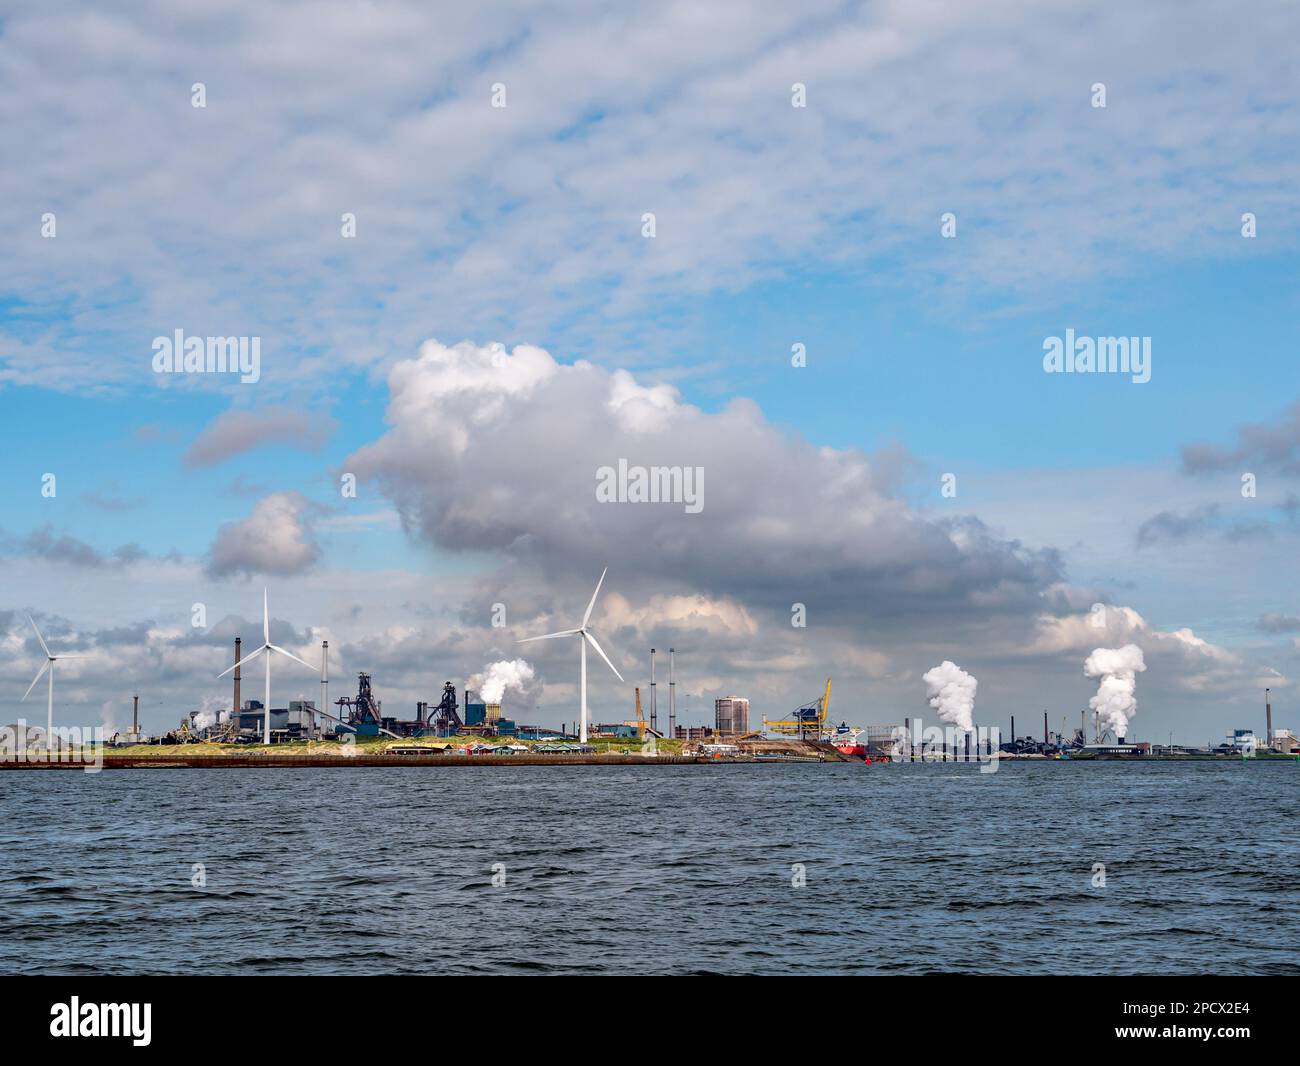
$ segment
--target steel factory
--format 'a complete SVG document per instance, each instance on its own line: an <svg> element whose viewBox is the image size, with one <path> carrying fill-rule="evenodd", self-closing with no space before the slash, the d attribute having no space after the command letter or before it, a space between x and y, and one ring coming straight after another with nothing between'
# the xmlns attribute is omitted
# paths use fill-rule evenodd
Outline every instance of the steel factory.
<svg viewBox="0 0 1300 1066"><path fill-rule="evenodd" d="M454 681L446 680L438 704L417 701L413 718L385 714L382 703L373 690L371 673L362 672L357 675L356 694L339 697L332 705L328 703L328 642L322 642L322 697L319 705L313 700L290 700L287 707L270 709L269 720L263 700L241 699L242 665L240 639L236 638L232 710L214 715L193 711L164 739L173 742L211 741L229 743L275 743L335 739L347 737L405 739L466 736L532 739L563 738L565 733L535 725L522 725L503 715L501 703L487 703L466 686L462 704ZM138 721L131 734L139 736Z"/></svg>
<svg viewBox="0 0 1300 1066"><path fill-rule="evenodd" d="M271 664L276 655L315 670L308 662L271 642L269 602L264 591L263 644L244 655L241 638L234 638L234 663L219 676L233 675L230 709L193 711L158 741L164 744L216 743L270 745L307 742L371 740L414 741L460 737L500 752L531 751L520 741L579 742L575 751L589 752L588 737L639 744L643 755L657 755L656 742L667 739L685 755L747 759L861 759L864 763L1009 759L1300 758L1300 742L1290 730L1274 728L1270 691L1265 690L1265 736L1239 728L1222 741L1199 748L1130 740L1124 735L1127 717L1112 720L1113 730L1095 713L1090 743L1086 711L1076 729L1051 731L1048 711L1042 713L1042 735L1019 735L1012 715L1008 740L1001 740L1000 729L974 725L971 715L975 681L949 661L937 669L947 681L968 682L972 697L959 718L933 699L949 729L924 728L920 719L904 718L901 726L879 725L857 728L830 720L831 678L818 696L777 719L762 718L758 729L751 728L750 698L733 694L715 699L713 725L678 725L674 647L668 649L667 730L659 728L657 648L650 648L648 717L639 686L634 689L634 717L619 721L590 723L587 708L586 655L588 646L623 680L587 625L605 576L603 572L579 627L522 641L578 637L580 644L580 714L571 731L521 723L503 710L504 682L488 683L492 700L464 685L462 699L453 680L444 681L438 702L416 701L412 717L386 713L368 672L358 672L355 693L329 700L329 643L321 642L319 701L298 698L277 709L271 702ZM243 698L244 667L262 658L262 699ZM131 732L113 737L116 747L149 743L139 728L139 699L137 695ZM418 745L392 748L387 750L415 753L429 750ZM54 717L51 684L48 717Z"/></svg>

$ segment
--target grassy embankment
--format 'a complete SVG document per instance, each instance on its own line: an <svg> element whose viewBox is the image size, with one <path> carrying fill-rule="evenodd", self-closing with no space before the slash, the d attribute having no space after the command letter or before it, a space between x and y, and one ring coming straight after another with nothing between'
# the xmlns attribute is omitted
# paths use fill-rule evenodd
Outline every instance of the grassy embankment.
<svg viewBox="0 0 1300 1066"><path fill-rule="evenodd" d="M204 742L181 745L140 745L107 749L105 754L140 757L221 757L226 755L255 756L259 754L273 754L277 756L312 755L342 755L346 745L337 741L284 742L267 747L257 744L224 744ZM465 737L404 739L400 741L385 737L375 738L359 738L349 746L357 755L382 755L390 747L429 747L432 754L449 744L457 748L486 743L520 745L544 751L549 745L544 742L521 741L510 738L487 738ZM642 746L639 742L593 738L587 744L598 754L642 754ZM680 755L684 742L675 740L656 741L657 753L665 755Z"/></svg>

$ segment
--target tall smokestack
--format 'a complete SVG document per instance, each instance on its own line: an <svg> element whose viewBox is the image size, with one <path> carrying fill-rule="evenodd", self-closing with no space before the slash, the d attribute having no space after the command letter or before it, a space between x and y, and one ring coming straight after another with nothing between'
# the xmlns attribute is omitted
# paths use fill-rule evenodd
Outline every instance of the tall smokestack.
<svg viewBox="0 0 1300 1066"><path fill-rule="evenodd" d="M328 705L328 641L322 641L322 650L321 709L323 712ZM323 729L325 720L323 718L321 723Z"/></svg>
<svg viewBox="0 0 1300 1066"><path fill-rule="evenodd" d="M965 761L970 762L970 747L971 735L968 731L965 735Z"/></svg>
<svg viewBox="0 0 1300 1066"><path fill-rule="evenodd" d="M1271 710L1271 704L1270 689L1266 688L1265 692L1266 702L1266 744L1271 747L1273 739L1273 732Z"/></svg>
<svg viewBox="0 0 1300 1066"><path fill-rule="evenodd" d="M651 729L657 731L657 709L656 692L655 669L655 659L656 649L652 647L651 652L651 672L650 695L650 704L651 710L650 719Z"/></svg>
<svg viewBox="0 0 1300 1066"><path fill-rule="evenodd" d="M905 716L904 734L906 746L905 753L908 757L908 761L912 761L912 755L913 743L911 735L911 719Z"/></svg>
<svg viewBox="0 0 1300 1066"><path fill-rule="evenodd" d="M675 664L674 655L675 649L670 647L670 671L669 694L670 698L669 705L669 738L675 737L676 716L675 701Z"/></svg>
<svg viewBox="0 0 1300 1066"><path fill-rule="evenodd" d="M233 686L233 696L234 704L232 708L232 716L238 714L241 707L241 667L237 664L234 671ZM235 663L239 664L241 657L241 638L236 637L234 647Z"/></svg>
<svg viewBox="0 0 1300 1066"><path fill-rule="evenodd" d="M133 740L138 739L139 734L138 715L138 709L139 697L137 693L133 698Z"/></svg>
<svg viewBox="0 0 1300 1066"><path fill-rule="evenodd" d="M1046 747L1049 742L1048 713L1046 709L1043 714L1043 742Z"/></svg>
<svg viewBox="0 0 1300 1066"><path fill-rule="evenodd" d="M1011 717L1011 734L1010 739L1014 750L1016 740L1015 725L1015 719L1013 714Z"/></svg>

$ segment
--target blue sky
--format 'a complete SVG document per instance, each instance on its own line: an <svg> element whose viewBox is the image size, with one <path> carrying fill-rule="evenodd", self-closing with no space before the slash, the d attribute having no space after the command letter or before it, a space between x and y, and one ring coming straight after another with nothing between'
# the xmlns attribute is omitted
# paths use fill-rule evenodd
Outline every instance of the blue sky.
<svg viewBox="0 0 1300 1066"><path fill-rule="evenodd" d="M0 35L0 119L23 151L0 177L0 400L15 446L0 455L4 675L25 687L32 645L22 613L36 610L93 656L66 688L70 708L119 714L105 636L136 624L150 632L131 669L157 679L165 714L221 697L188 606L246 626L265 582L303 650L329 635L346 669L374 668L398 703L428 697L432 674L465 677L517 652L516 637L569 611L604 564L613 565L606 631L618 656L640 663L650 643L682 642L692 705L741 689L772 713L806 698L829 672L857 724L900 718L924 696L918 675L944 657L970 665L994 717L1049 688L1072 714L1094 689L1080 668L1093 643L1138 643L1148 655L1136 721L1203 740L1253 714L1264 683L1284 693L1296 668L1300 605L1294 572L1296 457L1297 165L1292 6L1263 3L1248 27L1223 4L1158 5L1148 20L1071 3L1049 11L1007 1L976 13L929 4L822 4L755 17L739 8L495 7L432 18L419 4L323 17L238 5L219 17L157 8L104 14L77 4L19 7ZM624 454L706 467L712 494L705 518L591 510L591 472ZM261 337L262 381L162 380L150 368L151 340L179 328L193 335ZM1152 380L1043 373L1043 341L1065 332L1151 337ZM571 717L572 664L544 649L521 708L551 722ZM1078 628L1098 600L1118 613L1102 634ZM504 634L483 621L498 596L519 613ZM1184 468L1184 447L1215 445L1213 470ZM814 604L808 632L789 632L793 601ZM224 461L186 462L194 442L216 442ZM364 470L357 500L339 496L339 474ZM1258 498L1241 498L1240 472L1258 474ZM58 498L40 496L43 473L58 474ZM957 497L940 496L940 474L957 475ZM341 237L342 213L356 214L358 238ZM807 108L791 107L792 83L807 85ZM793 343L806 345L808 366L790 367ZM946 211L957 214L956 238L939 235ZM44 213L57 215L57 237L40 236ZM509 89L507 108L488 103L496 83Z"/></svg>
<svg viewBox="0 0 1300 1066"><path fill-rule="evenodd" d="M1238 423L1276 415L1295 383L1296 258L1266 255L1168 264L1142 278L1088 284L1087 292L1005 313L992 301L953 314L933 307L933 294L901 290L889 277L801 272L733 294L711 294L655 309L655 317L675 319L686 336L673 356L684 371L676 380L685 400L709 411L738 394L754 398L772 420L832 447L872 450L902 440L929 468L946 470L958 461L984 470L1092 467L1114 464L1176 464L1180 447L1196 439L1226 440ZM286 486L326 500L334 495L332 469L375 434L388 395L385 384L359 372L313 408L321 417L335 411L339 424L320 453L268 447L235 457L215 469L188 470L180 459L198 430L243 396L236 382L214 389L161 388L149 372L137 372L127 389L79 394L19 386L6 391L9 421L18 438L42 445L0 455L0 472L8 483L36 485L48 469L62 473L60 501L29 492L13 495L9 524L21 528L59 520L66 507L88 524L83 538L104 551L130 540L154 552L204 550L212 525L239 510L238 485ZM1153 381L1139 386L1104 376L1071 379L1025 372L1041 365L1043 339L1072 327L1080 334L1101 334L1112 326L1155 339ZM137 512L96 509L80 497L117 484L119 497L154 504L145 523ZM534 341L559 354L580 346L580 338L560 327L545 338L505 338L505 344ZM92 332L83 341L110 360L132 358ZM67 321L45 315L7 326L20 334ZM804 343L810 363L799 371L790 367L790 344ZM934 488L928 477L910 487L919 501ZM142 425L158 429L158 439L138 439ZM660 350L631 353L638 360L663 358Z"/></svg>

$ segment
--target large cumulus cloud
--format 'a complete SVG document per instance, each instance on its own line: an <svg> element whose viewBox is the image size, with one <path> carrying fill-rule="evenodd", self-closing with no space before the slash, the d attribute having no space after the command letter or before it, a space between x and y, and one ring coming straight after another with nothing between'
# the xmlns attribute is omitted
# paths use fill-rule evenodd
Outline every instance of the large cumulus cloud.
<svg viewBox="0 0 1300 1066"><path fill-rule="evenodd" d="M585 362L562 363L540 348L428 343L390 372L389 429L380 439L351 455L345 466L392 498L411 530L441 549L494 551L552 574L593 576L609 563L622 589L641 584L662 591L731 597L750 607L788 613L795 602L824 619L865 621L902 615L954 618L1034 611L1061 574L1057 556L997 537L973 517L938 519L922 516L889 490L892 475L861 451L824 448L770 423L754 404L742 398L713 413L684 403L670 386L641 384L625 371L610 372ZM682 503L601 503L596 496L598 470L624 461L633 466L703 468L703 511L688 514Z"/></svg>

